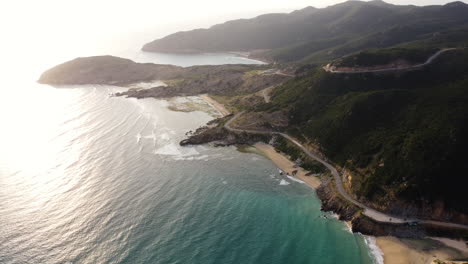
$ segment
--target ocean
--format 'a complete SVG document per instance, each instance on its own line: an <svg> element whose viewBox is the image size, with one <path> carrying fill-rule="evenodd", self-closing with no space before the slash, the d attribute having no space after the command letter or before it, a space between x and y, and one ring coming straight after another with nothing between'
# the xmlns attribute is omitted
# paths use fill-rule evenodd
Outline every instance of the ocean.
<svg viewBox="0 0 468 264"><path fill-rule="evenodd" d="M77 53L42 60L27 59L13 65L10 73L2 76L3 86L0 106L0 263L154 263L163 264L184 263L197 264L224 263L287 264L310 263L377 263L371 240L350 232L345 224L337 220L333 214L320 212L320 202L314 191L305 185L280 175L272 162L260 155L238 151L236 147L178 146L187 131L195 129L216 117L216 113L198 97L180 98L170 101L151 99L138 100L109 96L126 88L107 86L53 87L36 83L40 73L55 64L74 57L95 54L91 52ZM152 62L184 66L208 64L243 63L260 63L230 54L171 55L139 52L140 43L105 53L129 58L139 62ZM170 111L169 106L184 106L190 105L195 111Z"/></svg>

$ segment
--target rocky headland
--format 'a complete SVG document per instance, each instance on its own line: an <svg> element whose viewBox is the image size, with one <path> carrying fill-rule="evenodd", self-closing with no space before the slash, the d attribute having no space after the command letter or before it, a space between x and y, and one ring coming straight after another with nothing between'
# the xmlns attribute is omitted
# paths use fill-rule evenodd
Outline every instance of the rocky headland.
<svg viewBox="0 0 468 264"><path fill-rule="evenodd" d="M202 66L182 67L170 65L163 65L148 63L137 63L130 60L111 56L97 56L78 58L64 63L50 69L43 73L38 82L53 85L75 85L94 84L124 86L140 82L163 81L168 86L160 86L147 89L129 89L128 91L116 94L118 96L123 96L139 98L154 97L164 98L178 96L198 95L206 93L222 95L234 95L254 93L271 86L279 84L291 78L291 77L279 74L263 74L271 66L263 65L234 65Z"/></svg>

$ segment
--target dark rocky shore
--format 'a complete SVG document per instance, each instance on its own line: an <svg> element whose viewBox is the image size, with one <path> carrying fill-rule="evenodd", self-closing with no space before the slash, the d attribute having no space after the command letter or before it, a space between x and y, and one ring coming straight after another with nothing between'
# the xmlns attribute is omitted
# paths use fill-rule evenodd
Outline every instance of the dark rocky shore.
<svg viewBox="0 0 468 264"><path fill-rule="evenodd" d="M186 134L188 138L180 142L180 146L191 145L198 145L203 144L212 143L216 146L246 145L252 145L258 142L268 142L271 137L264 135L254 135L246 133L238 133L232 132L224 128L224 124L233 116L231 115L225 117L216 119L211 121L205 126L199 128L193 132L191 131Z"/></svg>

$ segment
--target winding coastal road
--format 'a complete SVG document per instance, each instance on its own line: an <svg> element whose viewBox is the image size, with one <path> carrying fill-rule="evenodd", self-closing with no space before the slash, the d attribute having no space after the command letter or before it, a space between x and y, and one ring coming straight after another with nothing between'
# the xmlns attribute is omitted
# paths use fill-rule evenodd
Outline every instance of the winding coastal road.
<svg viewBox="0 0 468 264"><path fill-rule="evenodd" d="M442 54L448 51L455 50L458 48L446 48L438 51L427 59L424 63L414 65L406 67L400 68L388 68L372 70L368 70L348 71L341 71L335 70L333 66L329 65L323 67L324 70L331 73L345 74L366 73L380 73L384 72L403 71L412 70L424 67L425 66L432 63L434 60Z"/></svg>
<svg viewBox="0 0 468 264"><path fill-rule="evenodd" d="M260 134L271 135L278 135L288 140L297 146L310 157L316 160L322 164L328 169L329 169L334 178L337 190L343 198L358 207L364 209L363 214L378 222L385 223L399 224L410 223L427 224L441 227L461 229L468 230L468 226L460 224L429 220L411 219L393 216L380 212L361 203L353 198L345 191L340 174L334 166L306 148L299 142L287 134L279 132L272 132L266 131L235 128L231 127L232 123L246 111L242 111L234 115L230 120L225 123L224 127L231 132Z"/></svg>

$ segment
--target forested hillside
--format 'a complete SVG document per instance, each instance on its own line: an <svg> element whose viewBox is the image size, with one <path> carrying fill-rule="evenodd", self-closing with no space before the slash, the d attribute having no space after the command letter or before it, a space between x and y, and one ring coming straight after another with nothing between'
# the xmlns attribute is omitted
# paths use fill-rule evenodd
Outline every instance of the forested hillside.
<svg viewBox="0 0 468 264"><path fill-rule="evenodd" d="M256 111L276 111L280 109L287 109L290 119L289 133L306 142L311 141L321 146L321 150L336 163L351 170L354 176L352 182L354 192L362 198L387 205L399 197L413 203L443 201L450 207L467 213L466 194L468 164L465 159L468 155L468 63L468 50L457 50L448 52L423 69L393 74L339 74L327 73L319 67L288 82L274 91L272 103L257 106Z"/></svg>

